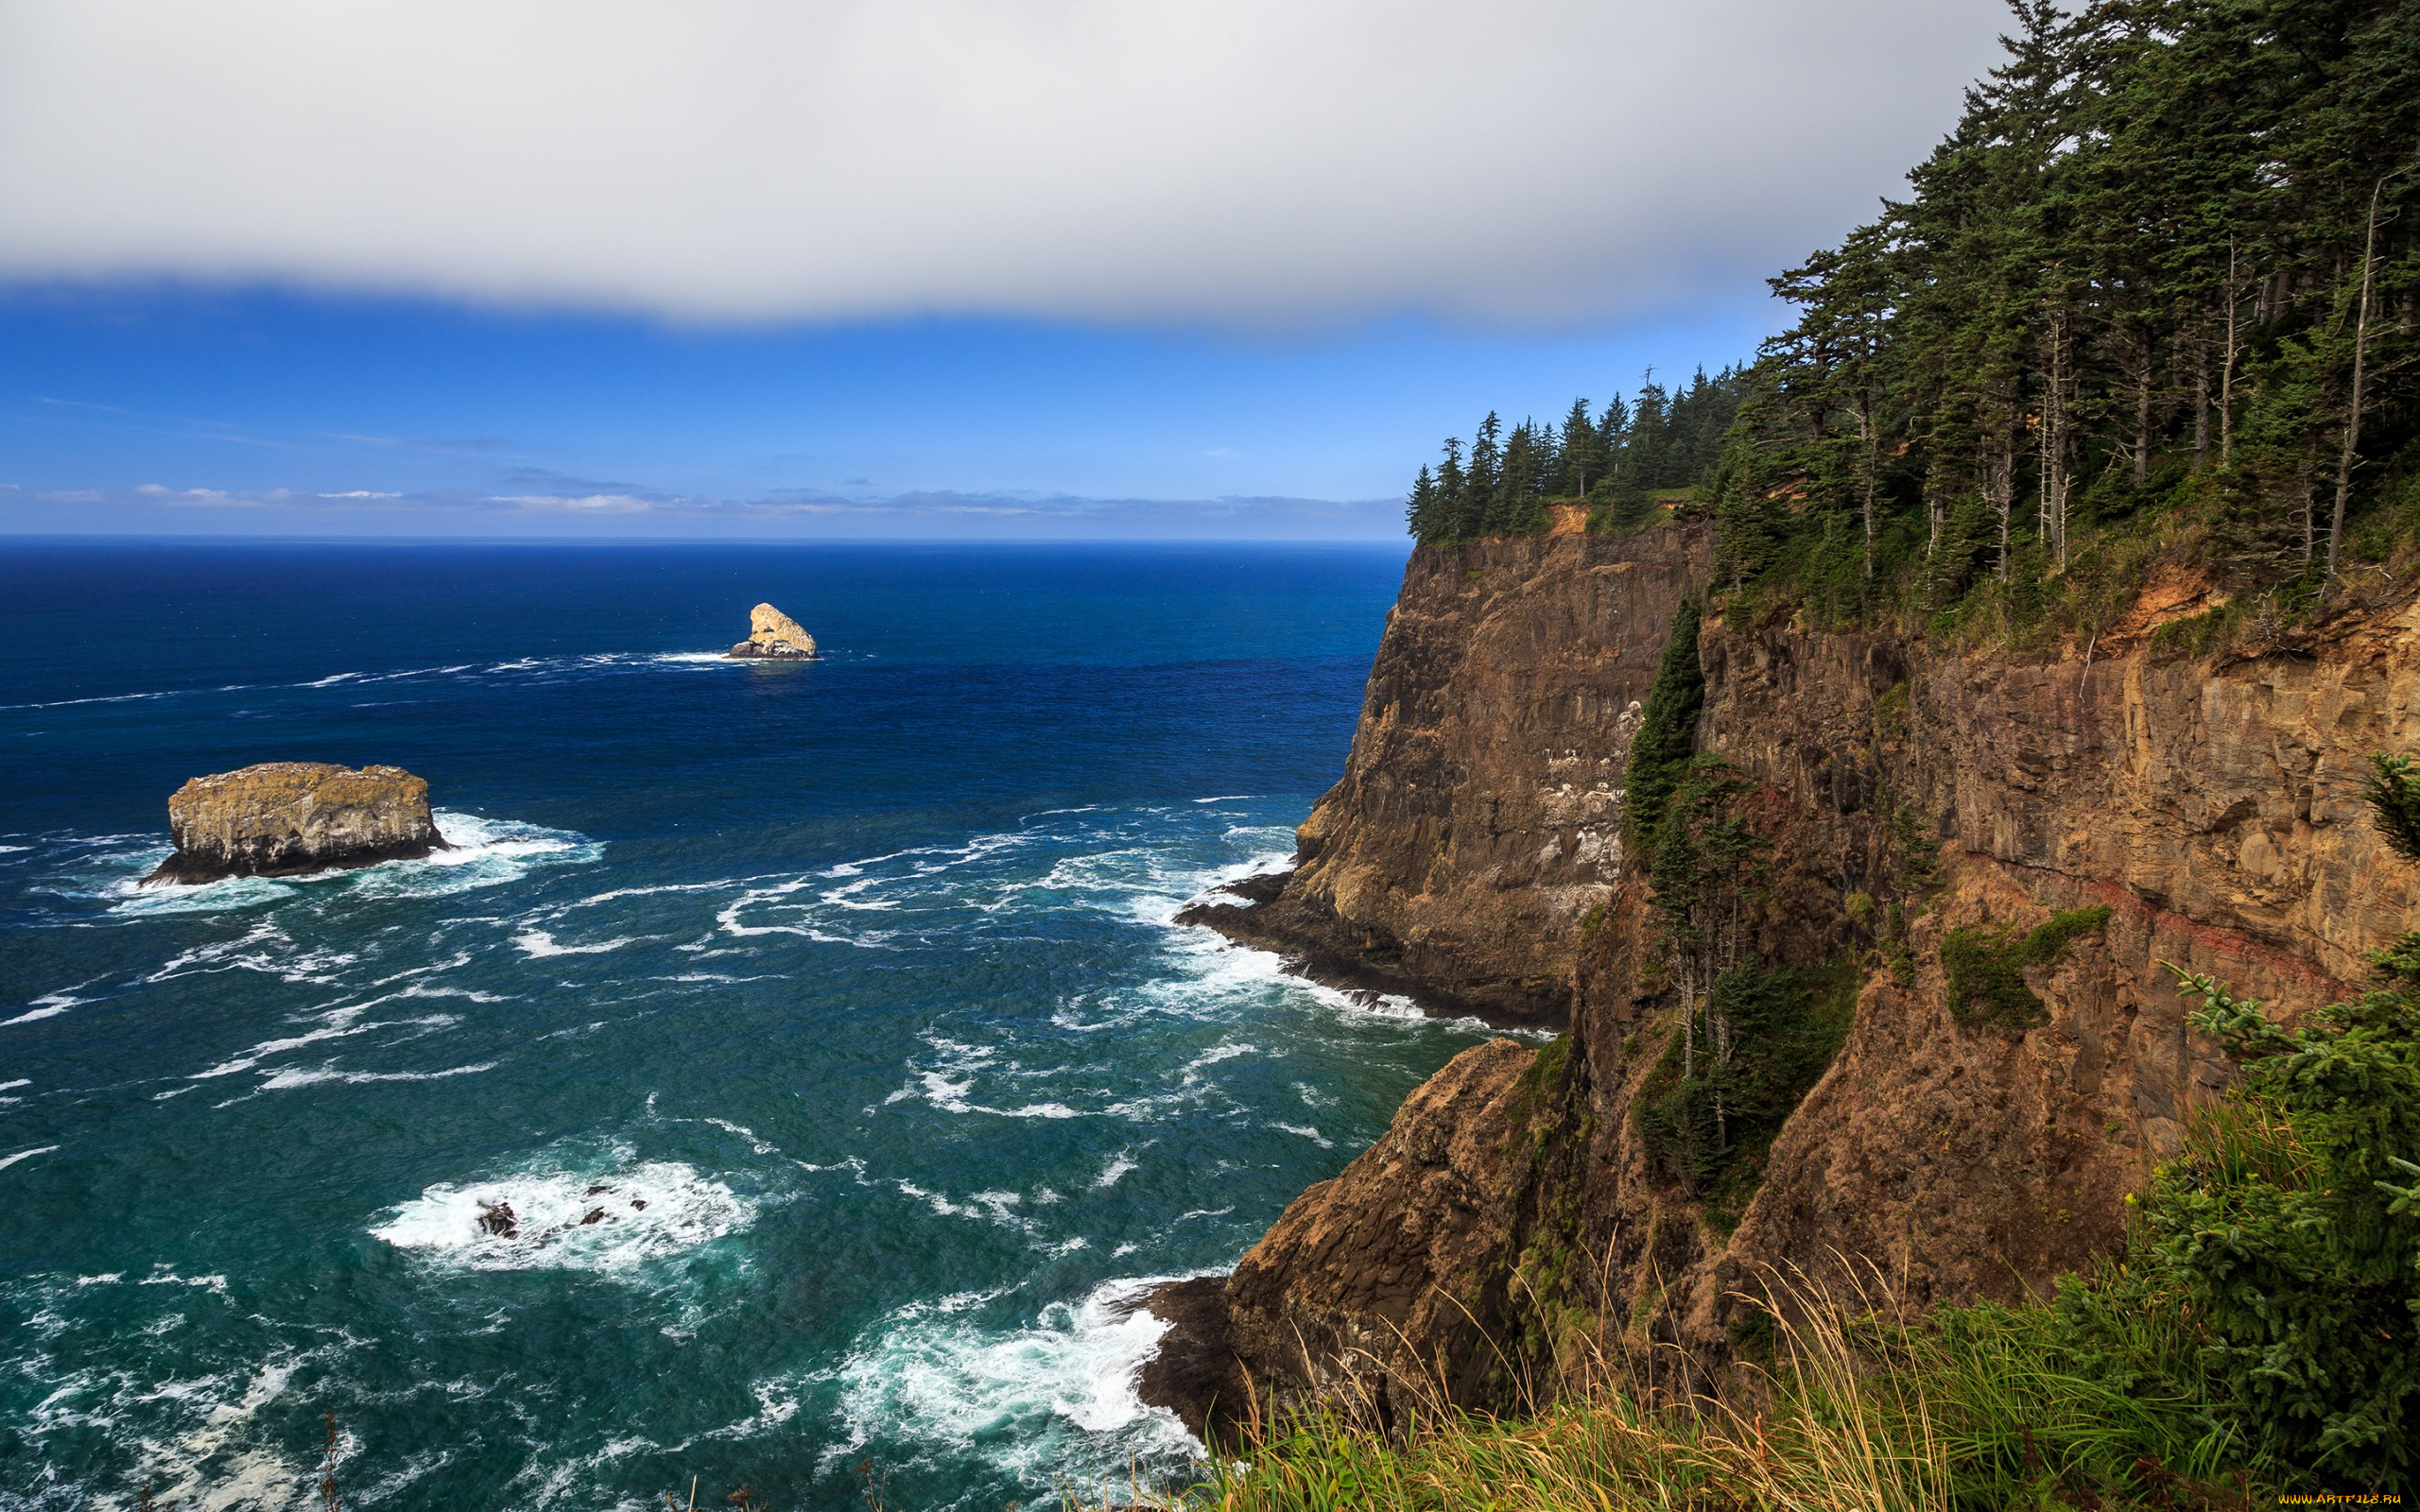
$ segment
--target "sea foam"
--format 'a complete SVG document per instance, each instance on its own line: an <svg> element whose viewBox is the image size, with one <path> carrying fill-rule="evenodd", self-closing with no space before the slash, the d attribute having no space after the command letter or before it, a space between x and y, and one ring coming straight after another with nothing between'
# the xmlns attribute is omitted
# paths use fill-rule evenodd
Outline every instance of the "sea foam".
<svg viewBox="0 0 2420 1512"><path fill-rule="evenodd" d="M873 1440L904 1441L977 1453L1008 1474L1034 1482L1063 1480L1088 1495L1113 1484L1122 1489L1132 1466L1172 1470L1201 1453L1201 1447L1171 1412L1144 1404L1135 1392L1139 1376L1169 1325L1135 1305L1166 1277L1107 1281L1078 1301L1051 1303L1029 1324L1004 1330L986 1329L966 1314L980 1298L955 1298L904 1309L852 1353L838 1370L840 1413L850 1431L850 1446L832 1452L836 1459Z"/></svg>
<svg viewBox="0 0 2420 1512"><path fill-rule="evenodd" d="M468 1270L569 1269L616 1275L682 1254L752 1226L756 1204L681 1161L578 1165L539 1160L522 1171L498 1178L462 1184L440 1183L389 1211L369 1229L372 1236L441 1265ZM510 1234L493 1232L481 1220L509 1207L514 1228Z"/></svg>
<svg viewBox="0 0 2420 1512"><path fill-rule="evenodd" d="M100 893L117 900L112 912L124 916L220 912L285 902L306 890L338 885L361 897L438 897L522 879L536 866L596 861L604 847L579 834L537 825L439 810L432 816L448 848L422 858L383 862L365 868L331 869L287 877L236 877L195 885L145 885L140 879L170 852L158 845L108 857L104 863L114 875L97 884Z"/></svg>

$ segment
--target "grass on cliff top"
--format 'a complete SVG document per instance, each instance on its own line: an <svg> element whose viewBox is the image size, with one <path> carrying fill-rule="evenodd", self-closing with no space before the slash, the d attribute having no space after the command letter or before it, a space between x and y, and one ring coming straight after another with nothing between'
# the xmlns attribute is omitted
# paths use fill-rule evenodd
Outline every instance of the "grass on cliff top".
<svg viewBox="0 0 2420 1512"><path fill-rule="evenodd" d="M1843 1299L1800 1279L1774 1287L1772 1359L1762 1366L1741 1366L1720 1400L1641 1397L1635 1363L1589 1362L1590 1385L1515 1419L1442 1411L1388 1430L1335 1408L1270 1435L1241 1461L1210 1466L1208 1480L1161 1503L1184 1512L1632 1512L1632 1508L1779 1512L1958 1512L1982 1508L2171 1509L2265 1506L2277 1488L2244 1469L2244 1448L2215 1428L2207 1405L2097 1370L2070 1351L2051 1306L1979 1306L1916 1316L1901 1311L1880 1283ZM2190 1346L2146 1317L2135 1344L2148 1357L2189 1352Z"/></svg>

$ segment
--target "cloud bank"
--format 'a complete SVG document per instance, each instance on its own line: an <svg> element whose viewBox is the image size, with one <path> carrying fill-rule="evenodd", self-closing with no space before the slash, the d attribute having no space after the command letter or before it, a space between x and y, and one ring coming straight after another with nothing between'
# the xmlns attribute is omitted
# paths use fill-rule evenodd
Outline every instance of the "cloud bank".
<svg viewBox="0 0 2420 1512"><path fill-rule="evenodd" d="M979 313L1058 318L1279 324L1407 312L1513 327L1598 319L1739 291L1864 216L1954 117L1961 84L1991 62L2001 9L1990 0L13 0L0 8L0 278L248 280L735 322Z"/></svg>

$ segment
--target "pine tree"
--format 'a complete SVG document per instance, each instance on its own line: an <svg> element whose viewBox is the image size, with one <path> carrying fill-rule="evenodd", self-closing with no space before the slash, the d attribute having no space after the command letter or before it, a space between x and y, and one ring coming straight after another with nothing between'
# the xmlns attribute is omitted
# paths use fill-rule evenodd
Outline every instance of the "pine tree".
<svg viewBox="0 0 2420 1512"><path fill-rule="evenodd" d="M1443 443L1443 455L1437 476L1439 540L1443 541L1459 541L1469 538L1469 487L1461 455L1461 443L1458 438L1449 438Z"/></svg>
<svg viewBox="0 0 2420 1512"><path fill-rule="evenodd" d="M1601 472L1602 439L1584 399L1575 399L1563 423L1554 492L1559 499L1586 500L1590 485L1599 479Z"/></svg>
<svg viewBox="0 0 2420 1512"><path fill-rule="evenodd" d="M1697 646L1703 605L1694 595L1685 598L1675 612L1668 641L1627 755L1622 802L1625 839L1630 856L1653 858L1666 808L1684 779L1695 748L1696 724L1703 703L1704 681Z"/></svg>
<svg viewBox="0 0 2420 1512"><path fill-rule="evenodd" d="M1409 532L1417 542L1424 545L1437 542L1444 539L1448 524L1442 517L1438 489L1429 468L1424 464L1419 472L1408 500L1407 516Z"/></svg>
<svg viewBox="0 0 2420 1512"><path fill-rule="evenodd" d="M1465 539L1474 539L1497 533L1502 471L1501 421L1492 410L1475 433L1466 476L1466 504L1459 535Z"/></svg>

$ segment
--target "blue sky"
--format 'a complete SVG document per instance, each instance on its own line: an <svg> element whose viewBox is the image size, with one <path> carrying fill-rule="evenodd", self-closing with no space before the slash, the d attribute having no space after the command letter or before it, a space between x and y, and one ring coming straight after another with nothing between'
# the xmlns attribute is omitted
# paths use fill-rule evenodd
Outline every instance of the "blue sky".
<svg viewBox="0 0 2420 1512"><path fill-rule="evenodd" d="M1634 386L1644 367L1718 366L1750 353L1770 316L1754 299L1686 320L1512 336L1409 321L1295 336L964 318L737 331L578 315L510 316L432 302L156 290L21 294L0 309L0 390L8 393L2 509L60 528L187 531L448 530L474 533L1221 533L1231 524L1267 534L1399 534L1395 498L1443 435L1464 434L1489 406L1558 416L1572 399ZM1154 511L1145 502L1238 501Z"/></svg>
<svg viewBox="0 0 2420 1512"><path fill-rule="evenodd" d="M1236 0L1226 7L1025 0L596 11L556 3L329 8L257 0L210 13L140 0L33 0L0 14L0 531L456 535L1394 537L1408 474L1488 409L1558 416L1571 400L1747 357L1782 318L1761 278L1863 219L1953 118L1962 83L1993 60L1998 9L1964 0L1713 0L1700 6ZM1546 44L1472 51L1471 28L1524 28ZM1841 87L1785 98L1811 76Z"/></svg>

